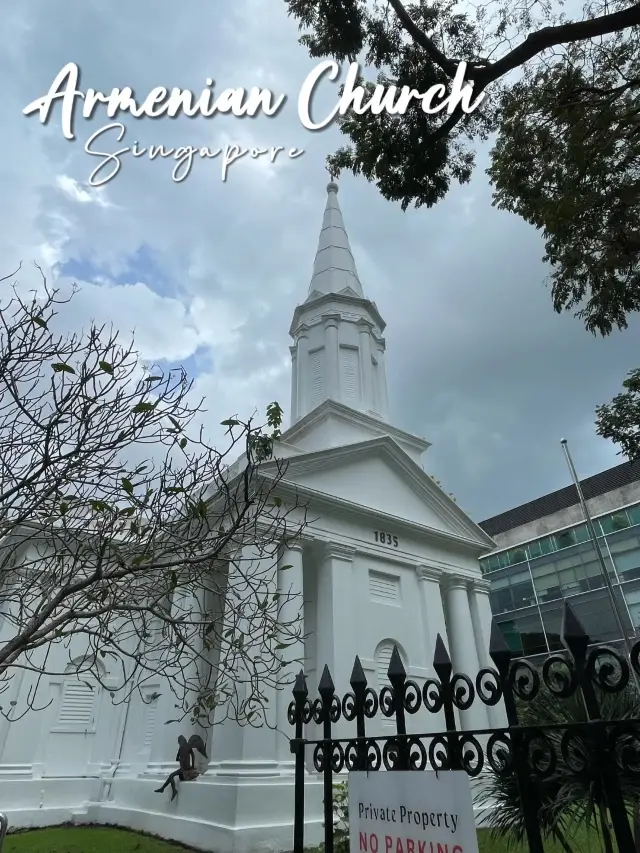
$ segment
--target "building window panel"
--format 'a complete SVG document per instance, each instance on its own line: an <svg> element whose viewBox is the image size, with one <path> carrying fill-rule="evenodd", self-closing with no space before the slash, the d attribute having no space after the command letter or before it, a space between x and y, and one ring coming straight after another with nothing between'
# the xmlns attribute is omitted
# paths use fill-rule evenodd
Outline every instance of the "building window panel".
<svg viewBox="0 0 640 853"><path fill-rule="evenodd" d="M618 573L625 574L628 572L639 570L640 566L640 547L623 553L616 554L615 558L615 565Z"/></svg>
<svg viewBox="0 0 640 853"><path fill-rule="evenodd" d="M557 550L556 548L553 536L549 536L539 540L540 549L542 555L547 555Z"/></svg>
<svg viewBox="0 0 640 853"><path fill-rule="evenodd" d="M562 531L555 536L558 549L560 550L577 544L575 532L572 528L568 530Z"/></svg>
<svg viewBox="0 0 640 853"><path fill-rule="evenodd" d="M591 537L587 526L588 525L584 524L574 528L574 535L577 543L582 543L590 541Z"/></svg>
<svg viewBox="0 0 640 853"><path fill-rule="evenodd" d="M631 524L636 525L640 524L640 504L635 506L628 509L627 511Z"/></svg>
<svg viewBox="0 0 640 853"><path fill-rule="evenodd" d="M540 540L537 540L528 544L528 550L530 559L534 559L542 555L542 552Z"/></svg>

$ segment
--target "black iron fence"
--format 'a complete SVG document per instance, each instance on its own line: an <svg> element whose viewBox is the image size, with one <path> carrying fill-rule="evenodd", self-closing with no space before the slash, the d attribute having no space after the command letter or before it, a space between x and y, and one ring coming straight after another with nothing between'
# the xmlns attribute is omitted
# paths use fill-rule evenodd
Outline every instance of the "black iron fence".
<svg viewBox="0 0 640 853"><path fill-rule="evenodd" d="M294 853L302 853L304 847L306 748L313 748L313 769L324 778L324 853L333 853L333 788L337 775L349 770L464 770L472 778L486 773L514 781L529 853L546 851L540 811L549 805L549 784L561 785L571 774L586 776L597 787L608 827L617 843L618 853L636 853L630 818L635 792L640 793L640 719L603 714L604 700L633 689L640 670L640 641L635 645L629 658L606 646L594 646L567 602L563 617L562 637L567 654L551 654L540 667L512 654L495 622L492 627L489 653L495 667L480 669L474 680L466 674L455 672L442 638L438 635L433 662L436 678L426 680L422 687L408 678L397 649L393 652L388 671L389 684L377 692L369 686L357 656L350 681L352 692L337 697L330 672L325 666L318 688L319 697L310 699L303 671L296 679L288 715L296 735L290 742L295 761ZM584 720L537 725L526 725L527 709L543 691L555 702L580 702ZM467 712L476 702L502 709L505 725L501 728L466 730L456 726L456 711ZM421 710L444 716L445 730L415 734L407 732L407 719ZM376 737L367 733L367 723L380 715L395 722L395 733ZM332 736L332 728L341 720L355 723L355 736L346 739ZM313 723L322 726L322 739L306 739L305 725Z"/></svg>

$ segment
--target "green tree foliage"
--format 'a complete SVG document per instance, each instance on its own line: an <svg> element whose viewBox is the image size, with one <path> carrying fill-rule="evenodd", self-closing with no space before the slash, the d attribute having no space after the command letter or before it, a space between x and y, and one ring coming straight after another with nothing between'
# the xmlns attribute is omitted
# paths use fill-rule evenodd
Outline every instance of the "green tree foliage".
<svg viewBox="0 0 640 853"><path fill-rule="evenodd" d="M543 65L525 76L503 95L499 137L492 153L491 178L498 207L517 213L542 232L551 273L553 303L556 310L575 309L589 331L607 336L614 328L626 328L628 314L640 308L640 28L612 35L602 50L589 45L570 45L560 61Z"/></svg>
<svg viewBox="0 0 640 853"><path fill-rule="evenodd" d="M605 438L611 439L621 447L621 451L631 460L640 459L640 369L635 369L629 373L623 384L624 391L617 395L610 404L600 406L596 411L596 421L598 434Z"/></svg>
<svg viewBox="0 0 640 853"><path fill-rule="evenodd" d="M566 853L581 853L574 840L577 827L591 827L600 838L605 853L613 853L614 848L609 827L609 816L599 768L596 762L590 761L580 737L572 740L567 750L564 733L574 724L588 722L585 707L580 691L561 701L545 687L532 703L519 703L520 726L543 730L558 760L552 773L540 779L537 786L541 806L538 816L543 836L556 841ZM521 800L515 775L508 773L501 775L490 772L477 783L479 808L486 810L486 819L495 837L524 842L526 837ZM640 700L634 686L630 686L620 693L610 693L597 690L602 719L622 721L637 720L640 714ZM623 796L630 810L635 810L640 796L640 779L633 763L628 771L619 771ZM620 747L628 750L628 759L637 747L631 734ZM541 759L546 754L542 746Z"/></svg>

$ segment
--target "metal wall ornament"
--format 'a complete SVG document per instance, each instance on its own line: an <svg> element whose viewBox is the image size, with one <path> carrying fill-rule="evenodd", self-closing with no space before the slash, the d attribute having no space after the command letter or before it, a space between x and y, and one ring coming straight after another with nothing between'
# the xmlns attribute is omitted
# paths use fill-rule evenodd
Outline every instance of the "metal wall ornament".
<svg viewBox="0 0 640 853"><path fill-rule="evenodd" d="M616 694L633 685L631 667L640 675L640 640L634 645L629 660L610 647L593 645L567 600L564 610L561 635L567 654L551 654L539 669L523 658L515 658L494 620L492 624L489 653L495 668L484 667L474 676L454 672L445 644L438 634L432 663L437 677L425 680L422 687L408 677L396 646L393 651L388 670L389 683L378 692L368 685L360 660L356 657L350 681L351 690L341 698L336 695L330 671L325 665L318 687L319 697L311 700L303 671L297 675L287 718L296 731L289 744L295 760L294 853L302 853L304 845L304 803L305 747L313 746L313 767L323 777L324 797L325 853L333 853L333 775L356 770L463 770L472 778L486 772L516 779L530 853L545 853L540 823L541 785L559 772L582 773L588 766L601 781L619 853L637 853L619 775L640 779L640 720L603 720L598 693ZM586 712L586 722L534 726L522 725L518 715L545 690L560 703L581 695ZM468 711L476 702L491 707L502 703L508 724L502 729L458 730L455 711ZM422 710L430 714L444 714L445 731L407 733L407 719ZM379 716L395 720L396 733L384 736L366 736L366 722ZM332 738L332 726L341 719L356 724L353 738ZM306 739L303 728L312 722L322 726L322 739Z"/></svg>

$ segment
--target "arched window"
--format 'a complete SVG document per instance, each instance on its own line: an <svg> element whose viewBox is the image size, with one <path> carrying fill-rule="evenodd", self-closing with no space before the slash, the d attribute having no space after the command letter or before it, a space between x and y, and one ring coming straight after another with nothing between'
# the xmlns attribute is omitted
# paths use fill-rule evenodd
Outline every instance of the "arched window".
<svg viewBox="0 0 640 853"><path fill-rule="evenodd" d="M384 686L389 684L388 671L389 666L394 646L397 646L402 661L406 670L407 664L406 654L403 649L397 641L390 639L384 639L377 647L375 653L376 672L378 687L380 689Z"/></svg>

